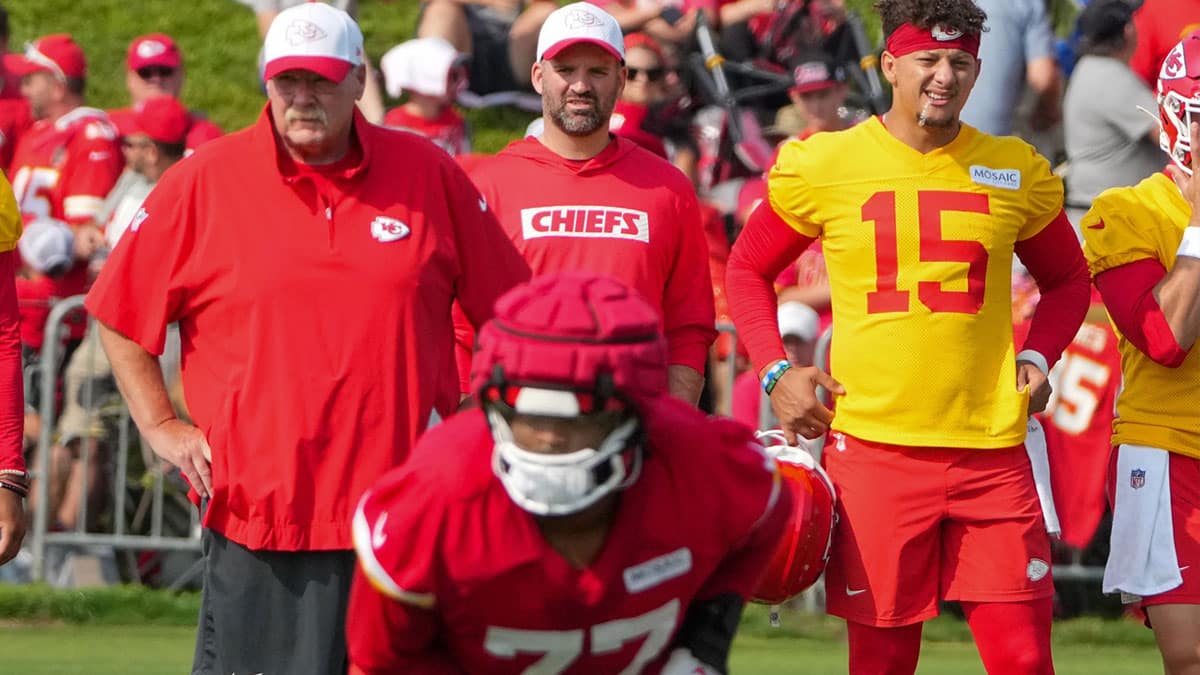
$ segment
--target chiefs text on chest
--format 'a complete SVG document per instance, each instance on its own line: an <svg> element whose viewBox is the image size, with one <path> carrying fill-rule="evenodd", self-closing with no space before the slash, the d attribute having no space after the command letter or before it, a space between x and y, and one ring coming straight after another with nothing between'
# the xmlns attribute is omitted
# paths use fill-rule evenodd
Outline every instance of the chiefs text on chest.
<svg viewBox="0 0 1200 675"><path fill-rule="evenodd" d="M557 205L521 209L522 233L526 240L543 237L575 237L628 239L649 243L649 215L644 211L607 206Z"/></svg>

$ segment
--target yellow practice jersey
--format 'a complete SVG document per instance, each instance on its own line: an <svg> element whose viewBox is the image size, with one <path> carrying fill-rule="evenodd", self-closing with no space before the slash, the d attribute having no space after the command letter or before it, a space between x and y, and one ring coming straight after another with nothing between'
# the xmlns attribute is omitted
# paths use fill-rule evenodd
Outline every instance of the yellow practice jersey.
<svg viewBox="0 0 1200 675"><path fill-rule="evenodd" d="M22 232L22 219L19 212L12 187L4 176L0 173L0 252L6 252L15 249Z"/></svg>
<svg viewBox="0 0 1200 675"><path fill-rule="evenodd" d="M849 130L818 135L784 146L769 177L769 201L776 212L802 235L821 238L832 293L833 331L831 371L848 392L838 402L833 428L866 440L913 446L992 448L1013 446L1024 440L1028 394L1017 392L1011 311L1011 272L1014 242L1035 236L1062 211L1062 182L1050 172L1048 162L1018 138L989 136L965 125L952 143L924 155L894 138L877 117Z"/></svg>
<svg viewBox="0 0 1200 675"><path fill-rule="evenodd" d="M1168 271L1173 267L1178 246L1191 215L1191 209L1172 180L1163 174L1155 174L1135 186L1110 189L1096 198L1080 226L1085 239L1084 250L1092 276L1123 265L1145 259L1158 260ZM1113 443L1144 445L1200 458L1200 355L1193 349L1179 368L1168 368L1155 362L1139 350L1115 329L1118 335L1124 386L1118 397Z"/></svg>

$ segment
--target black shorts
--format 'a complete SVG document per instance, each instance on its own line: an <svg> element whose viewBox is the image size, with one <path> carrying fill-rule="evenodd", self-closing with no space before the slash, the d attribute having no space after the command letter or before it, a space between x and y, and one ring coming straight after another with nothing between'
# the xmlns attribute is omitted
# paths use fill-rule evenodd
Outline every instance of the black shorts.
<svg viewBox="0 0 1200 675"><path fill-rule="evenodd" d="M345 640L345 615L355 563L354 551L311 551L295 552L251 550L207 528L203 533L204 572L202 598L192 674L201 675L257 674L270 675L344 675L348 667Z"/></svg>

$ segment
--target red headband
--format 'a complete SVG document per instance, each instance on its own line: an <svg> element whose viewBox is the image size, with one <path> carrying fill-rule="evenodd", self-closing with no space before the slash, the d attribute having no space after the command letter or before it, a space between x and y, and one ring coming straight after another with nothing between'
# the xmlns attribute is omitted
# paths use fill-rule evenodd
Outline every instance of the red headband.
<svg viewBox="0 0 1200 675"><path fill-rule="evenodd" d="M941 25L935 25L931 28L920 28L910 23L905 23L900 26L887 37L885 49L894 56L899 57L920 50L957 49L965 51L977 59L980 42L980 34L965 34L959 31L943 29Z"/></svg>

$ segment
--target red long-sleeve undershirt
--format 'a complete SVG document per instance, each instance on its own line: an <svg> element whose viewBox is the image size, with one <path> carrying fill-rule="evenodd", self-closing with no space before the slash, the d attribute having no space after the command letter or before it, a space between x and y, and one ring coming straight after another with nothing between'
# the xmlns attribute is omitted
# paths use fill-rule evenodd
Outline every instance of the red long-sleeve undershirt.
<svg viewBox="0 0 1200 675"><path fill-rule="evenodd" d="M727 263L726 290L730 303L730 314L737 329L739 338L746 347L755 370L760 373L773 362L786 358L778 328L777 309L777 296L772 282L784 268L798 257L815 239L801 234L792 228L764 201L751 215L734 243Z"/></svg>
<svg viewBox="0 0 1200 675"><path fill-rule="evenodd" d="M729 258L726 284L731 303L732 318L758 372L785 356L777 326L776 309L777 300L772 281L790 262L796 259L814 240L797 232L767 205L755 210L734 245ZM1069 220L1061 213L1037 235L1016 244L1015 251L1037 282L1041 293L1041 300L1032 320L1029 334L1022 348L1038 351L1052 367L1074 336L1086 313L1090 294L1086 264Z"/></svg>
<svg viewBox="0 0 1200 675"><path fill-rule="evenodd" d="M1029 333L1021 349L1036 351L1045 357L1049 366L1053 367L1075 336L1086 315L1090 300L1090 286L1087 266L1074 229L1064 213L1060 211L1059 215L1037 234L1014 245L1014 251L1037 283L1041 297L1031 321Z"/></svg>
<svg viewBox="0 0 1200 675"><path fill-rule="evenodd" d="M1104 271L1095 277L1095 283L1103 299L1108 312L1121 334L1140 351L1158 364L1172 368L1180 366L1189 352L1180 347L1153 293L1154 288L1167 275L1167 269L1156 259L1143 259Z"/></svg>
<svg viewBox="0 0 1200 675"><path fill-rule="evenodd" d="M15 287L16 251L0 252L0 469L26 470L23 454L23 429L24 413L20 337L20 319Z"/></svg>

